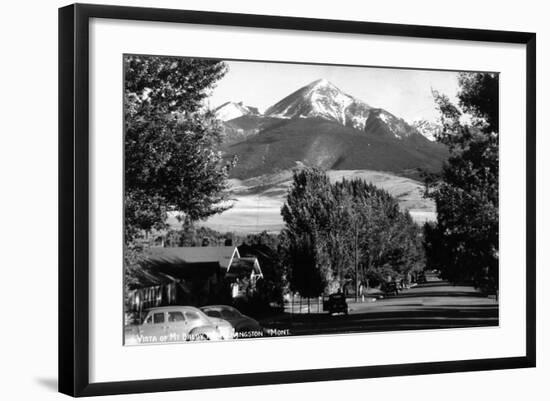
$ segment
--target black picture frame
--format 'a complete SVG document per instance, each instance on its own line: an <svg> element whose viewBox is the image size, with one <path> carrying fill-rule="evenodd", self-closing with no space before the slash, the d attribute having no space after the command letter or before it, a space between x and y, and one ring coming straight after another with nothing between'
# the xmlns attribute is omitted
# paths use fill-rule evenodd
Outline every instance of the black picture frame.
<svg viewBox="0 0 550 401"><path fill-rule="evenodd" d="M535 367L536 361L536 295L535 291L536 269L535 251L536 241L535 167L536 95L536 34L532 33L348 21L162 9L80 4L74 4L59 9L59 391L72 396L86 396L275 384L471 371ZM89 42L89 22L91 18L99 18L246 27L427 38L524 44L526 48L526 161L526 206L526 352L524 356L518 357L339 368L285 371L114 382L89 383L89 222L89 134L88 130L89 92L88 82Z"/></svg>

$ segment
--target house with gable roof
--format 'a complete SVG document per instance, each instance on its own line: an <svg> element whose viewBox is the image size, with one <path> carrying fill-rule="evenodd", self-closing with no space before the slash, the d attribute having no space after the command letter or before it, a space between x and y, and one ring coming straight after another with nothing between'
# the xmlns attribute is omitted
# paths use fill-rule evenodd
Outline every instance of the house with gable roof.
<svg viewBox="0 0 550 401"><path fill-rule="evenodd" d="M235 297L244 297L254 291L256 282L263 277L260 265L257 258L253 257L241 258L237 246L206 246L204 247L156 247L150 248L148 255L136 273L136 282L129 291L127 310L140 312L152 307L168 305L189 305L200 306L215 303L230 303Z"/></svg>

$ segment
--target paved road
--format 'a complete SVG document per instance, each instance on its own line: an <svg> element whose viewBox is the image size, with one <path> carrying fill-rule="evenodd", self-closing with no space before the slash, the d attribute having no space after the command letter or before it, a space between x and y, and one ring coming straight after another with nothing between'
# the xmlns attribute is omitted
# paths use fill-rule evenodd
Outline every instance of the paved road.
<svg viewBox="0 0 550 401"><path fill-rule="evenodd" d="M386 331L401 330L494 326L498 326L498 301L483 296L472 287L464 286L453 286L443 281L426 283L401 292L398 296L390 297L368 302L359 302L347 301L350 309L349 315L329 316L328 313L294 314L286 313L275 317L264 319L260 322L264 327L284 330L288 329L292 335L323 334L354 332ZM312 310L317 311L316 305Z"/></svg>

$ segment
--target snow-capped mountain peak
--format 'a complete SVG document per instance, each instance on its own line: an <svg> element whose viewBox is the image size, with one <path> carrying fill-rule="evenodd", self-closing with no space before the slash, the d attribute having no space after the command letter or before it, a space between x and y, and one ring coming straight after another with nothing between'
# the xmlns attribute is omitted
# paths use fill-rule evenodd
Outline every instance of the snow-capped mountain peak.
<svg viewBox="0 0 550 401"><path fill-rule="evenodd" d="M364 129L365 123L368 117L370 109L369 105L345 93L326 79L318 79L303 87L294 92L266 110L265 116L281 118L297 118L320 117L330 120L337 121L343 125L352 126L358 129Z"/></svg>
<svg viewBox="0 0 550 401"><path fill-rule="evenodd" d="M332 88L333 88L337 90L339 89L329 81L327 79L321 78L309 84L308 87L310 87L310 89Z"/></svg>
<svg viewBox="0 0 550 401"><path fill-rule="evenodd" d="M244 105L242 101L240 102L227 102L217 107L214 111L215 114L218 119L224 121L228 121L240 117L244 115L258 115L260 114L257 108L249 106Z"/></svg>
<svg viewBox="0 0 550 401"><path fill-rule="evenodd" d="M443 128L439 124L422 119L417 120L413 121L411 125L422 135L426 138L431 141L435 141L438 134L440 134Z"/></svg>
<svg viewBox="0 0 550 401"><path fill-rule="evenodd" d="M226 102L214 110L218 119L224 121L228 132L232 132L231 138L243 138L256 133L263 127L269 126L271 122L286 119L322 119L337 123L343 126L378 136L385 136L399 140L411 138L418 143L418 138L434 141L441 128L437 124L419 120L411 124L389 112L381 108L375 108L343 91L326 79L318 79L295 91L267 109L262 116L257 108L248 106L240 102ZM244 115L248 118L235 120Z"/></svg>

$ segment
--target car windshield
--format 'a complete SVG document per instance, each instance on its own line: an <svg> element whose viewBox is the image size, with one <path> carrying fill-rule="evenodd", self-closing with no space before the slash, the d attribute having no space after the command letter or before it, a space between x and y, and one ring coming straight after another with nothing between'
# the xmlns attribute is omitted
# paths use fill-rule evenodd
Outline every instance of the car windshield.
<svg viewBox="0 0 550 401"><path fill-rule="evenodd" d="M203 313L199 311L186 311L185 314L186 318L192 320L202 320L203 318Z"/></svg>
<svg viewBox="0 0 550 401"><path fill-rule="evenodd" d="M221 318L221 315L219 311L217 310L205 310L205 312L208 316L216 318Z"/></svg>

